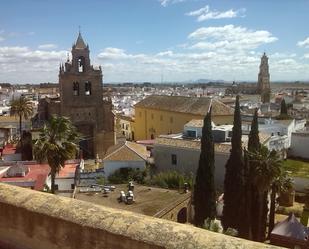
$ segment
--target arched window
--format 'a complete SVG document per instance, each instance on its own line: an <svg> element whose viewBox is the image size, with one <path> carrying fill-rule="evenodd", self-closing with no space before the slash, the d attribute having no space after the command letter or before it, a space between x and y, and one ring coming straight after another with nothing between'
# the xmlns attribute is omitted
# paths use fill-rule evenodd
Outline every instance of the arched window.
<svg viewBox="0 0 309 249"><path fill-rule="evenodd" d="M85 95L87 95L87 96L91 95L91 82L90 81L86 81L85 84Z"/></svg>
<svg viewBox="0 0 309 249"><path fill-rule="evenodd" d="M78 96L79 94L79 83L77 82L73 82L73 94L74 96Z"/></svg>
<svg viewBox="0 0 309 249"><path fill-rule="evenodd" d="M81 56L81 57L78 58L78 72L84 72L85 70L85 58Z"/></svg>

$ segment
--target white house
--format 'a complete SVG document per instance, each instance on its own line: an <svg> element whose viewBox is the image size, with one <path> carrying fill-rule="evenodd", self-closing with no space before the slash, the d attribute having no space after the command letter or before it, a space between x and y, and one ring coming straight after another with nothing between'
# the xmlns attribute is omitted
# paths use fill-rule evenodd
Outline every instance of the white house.
<svg viewBox="0 0 309 249"><path fill-rule="evenodd" d="M126 141L126 142L115 145L108 149L107 154L103 160L104 171L105 173L105 178L112 174L117 170L123 168L132 168L141 170L145 168L147 163L147 160L151 154L147 151L146 146L132 142Z"/></svg>
<svg viewBox="0 0 309 249"><path fill-rule="evenodd" d="M70 163L66 163L65 166L60 169L59 173L56 174L55 181L55 187L56 191L62 191L64 192L69 191L73 191L75 187L75 185L76 179L75 181L76 171L78 166L78 162L68 162ZM51 188L51 176L49 175L46 181L47 186L50 188Z"/></svg>
<svg viewBox="0 0 309 249"><path fill-rule="evenodd" d="M309 131L301 131L299 132L293 132L292 134L291 141L291 145L289 153L291 156L304 158L305 159L309 159Z"/></svg>

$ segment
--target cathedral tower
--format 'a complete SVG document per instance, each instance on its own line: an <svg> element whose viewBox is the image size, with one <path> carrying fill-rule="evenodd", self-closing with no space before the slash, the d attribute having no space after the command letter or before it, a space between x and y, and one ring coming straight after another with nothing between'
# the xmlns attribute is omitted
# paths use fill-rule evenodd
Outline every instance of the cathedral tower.
<svg viewBox="0 0 309 249"><path fill-rule="evenodd" d="M102 71L101 67L95 68L91 65L89 54L90 54L89 46L85 43L79 31L78 37L72 48L72 60L67 59L66 64L60 66L59 73L60 97L60 115L69 117L82 136L82 140L80 146L86 156L94 158L98 154L102 158L107 148L114 144L114 116L112 112L112 105L110 100L103 100L103 92Z"/></svg>
<svg viewBox="0 0 309 249"><path fill-rule="evenodd" d="M262 57L261 56L260 70L258 76L257 90L258 92L261 96L261 102L264 103L269 103L270 101L270 92L271 94L270 85L270 76L269 71L268 58L265 53L264 53Z"/></svg>

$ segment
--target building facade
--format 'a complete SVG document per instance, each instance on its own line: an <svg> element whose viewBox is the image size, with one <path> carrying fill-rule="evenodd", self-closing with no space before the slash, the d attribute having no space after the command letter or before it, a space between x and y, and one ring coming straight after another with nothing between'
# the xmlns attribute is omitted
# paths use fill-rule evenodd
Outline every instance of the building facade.
<svg viewBox="0 0 309 249"><path fill-rule="evenodd" d="M264 103L269 103L270 101L270 92L271 94L270 87L270 76L269 71L268 58L265 53L264 53L262 57L261 58L260 68L258 76L258 80L257 87L258 92L261 96L261 102Z"/></svg>
<svg viewBox="0 0 309 249"><path fill-rule="evenodd" d="M80 33L75 43L72 47L72 60L67 59L64 65L61 63L59 70L59 85L60 99L45 101L47 107L43 108L48 113L44 117L54 114L69 117L78 130L82 134L82 139L80 143L80 148L83 152L84 156L90 158L94 158L97 153L101 159L109 147L115 144L114 121L114 115L112 111L112 103L110 98L103 99L103 93L102 70L101 66L95 68L91 63L89 55L90 53L89 46L86 45Z"/></svg>
<svg viewBox="0 0 309 249"><path fill-rule="evenodd" d="M164 134L175 134L183 131L184 125L193 119L204 119L211 102L212 104L212 119L215 124L232 124L233 120L233 109L217 100L212 100L206 97L195 97L173 96L163 96L153 95L146 98L135 105L135 121L134 126L135 136L135 140L142 140L153 139Z"/></svg>

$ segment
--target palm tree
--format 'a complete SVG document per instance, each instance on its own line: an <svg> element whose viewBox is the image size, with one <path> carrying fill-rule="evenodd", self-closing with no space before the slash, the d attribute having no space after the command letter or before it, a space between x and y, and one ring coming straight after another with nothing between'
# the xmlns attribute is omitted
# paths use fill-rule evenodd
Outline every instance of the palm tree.
<svg viewBox="0 0 309 249"><path fill-rule="evenodd" d="M51 192L55 194L55 176L65 164L65 161L74 158L78 149L77 141L79 137L75 127L74 127L69 119L65 117L52 116L42 130L39 138L36 142L34 146L34 153L37 160L41 161L47 161L50 167L51 171Z"/></svg>
<svg viewBox="0 0 309 249"><path fill-rule="evenodd" d="M263 241L265 237L266 228L267 212L267 197L268 193L272 186L274 182L281 174L282 162L278 155L275 151L269 151L267 147L262 146L258 151L252 152L248 152L248 156L249 164L252 170L252 184L256 187L257 193L256 192L258 203L258 210L257 224L251 224L257 227L256 238L257 241Z"/></svg>
<svg viewBox="0 0 309 249"><path fill-rule="evenodd" d="M23 96L22 96L19 98L11 101L10 106L10 115L19 116L19 130L20 136L21 146L23 145L22 140L22 118L27 119L31 117L33 113L33 107L31 101Z"/></svg>
<svg viewBox="0 0 309 249"><path fill-rule="evenodd" d="M281 192L284 192L292 188L293 185L292 180L288 175L286 171L282 168L280 170L280 175L276 178L274 180L271 187L270 204L269 221L268 238L274 227L275 221L276 200L276 195Z"/></svg>

